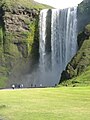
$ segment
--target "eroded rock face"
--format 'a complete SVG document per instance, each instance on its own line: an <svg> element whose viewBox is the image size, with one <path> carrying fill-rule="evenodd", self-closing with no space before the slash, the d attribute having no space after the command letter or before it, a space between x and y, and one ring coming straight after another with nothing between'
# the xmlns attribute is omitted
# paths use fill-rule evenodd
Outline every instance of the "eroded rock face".
<svg viewBox="0 0 90 120"><path fill-rule="evenodd" d="M5 11L4 21L5 25L6 31L13 32L11 31L15 32L28 31L29 30L29 26L28 26L32 20L33 22L38 14L38 11L33 9L23 8L24 7L19 7L19 8L11 10Z"/></svg>
<svg viewBox="0 0 90 120"><path fill-rule="evenodd" d="M16 80L17 79L19 78L17 77L29 71L30 67L31 61L33 61L31 55L32 55L34 50L32 49L36 49L37 52L38 50L38 41L39 43L38 36L38 23L39 11L35 9L31 9L20 6L16 8L10 9L8 9L3 6L1 6L0 11L0 73L2 77L7 76L13 76L9 79L13 78L12 79L16 77L17 76ZM39 52L35 53L36 54L38 53Z"/></svg>
<svg viewBox="0 0 90 120"><path fill-rule="evenodd" d="M90 35L90 28L89 24L86 26L85 26L84 30L78 34L77 40L79 48L81 47L84 41L84 40L88 40Z"/></svg>
<svg viewBox="0 0 90 120"><path fill-rule="evenodd" d="M19 51L20 52L21 52L23 57L27 57L28 55L27 56L28 52L28 48L27 47L29 43L27 43L27 39L29 35L30 34L28 33L33 31L31 27L30 28L31 23L32 25L34 21L35 22L38 15L39 14L37 10L33 9L30 9L18 6L20 7L16 9L15 8L11 10L6 10L3 17L5 26L5 31L6 39L7 39L8 36L10 40L10 41L13 45L17 46L17 47ZM9 42L7 41L9 40L5 40L6 43L6 41ZM7 50L4 51L7 52ZM33 29L35 29L34 27Z"/></svg>

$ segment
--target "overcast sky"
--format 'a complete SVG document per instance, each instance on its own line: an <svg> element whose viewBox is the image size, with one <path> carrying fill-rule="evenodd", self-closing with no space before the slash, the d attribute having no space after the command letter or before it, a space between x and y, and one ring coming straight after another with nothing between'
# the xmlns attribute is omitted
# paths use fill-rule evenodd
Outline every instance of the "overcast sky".
<svg viewBox="0 0 90 120"><path fill-rule="evenodd" d="M84 0L33 0L38 2L41 3L46 4L52 6L56 8L65 8L75 6Z"/></svg>

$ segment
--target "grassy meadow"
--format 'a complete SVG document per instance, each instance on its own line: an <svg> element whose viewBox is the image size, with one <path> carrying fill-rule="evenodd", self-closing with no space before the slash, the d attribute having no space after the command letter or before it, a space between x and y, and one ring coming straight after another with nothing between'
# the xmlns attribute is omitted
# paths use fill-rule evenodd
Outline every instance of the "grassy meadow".
<svg viewBox="0 0 90 120"><path fill-rule="evenodd" d="M4 90L0 90L0 120L90 120L90 86L86 87L66 87L48 88L44 88L26 89Z"/></svg>

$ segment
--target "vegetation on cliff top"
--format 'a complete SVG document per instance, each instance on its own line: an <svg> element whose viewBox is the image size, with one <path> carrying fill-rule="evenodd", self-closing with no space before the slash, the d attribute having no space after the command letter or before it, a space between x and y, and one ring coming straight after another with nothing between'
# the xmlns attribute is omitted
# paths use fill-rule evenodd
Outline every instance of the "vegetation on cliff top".
<svg viewBox="0 0 90 120"><path fill-rule="evenodd" d="M19 7L17 6L27 7L25 8L30 8L35 9L33 8L38 9L53 8L50 6L38 3L33 0L1 0L0 3L0 4L4 4L5 7L11 9Z"/></svg>

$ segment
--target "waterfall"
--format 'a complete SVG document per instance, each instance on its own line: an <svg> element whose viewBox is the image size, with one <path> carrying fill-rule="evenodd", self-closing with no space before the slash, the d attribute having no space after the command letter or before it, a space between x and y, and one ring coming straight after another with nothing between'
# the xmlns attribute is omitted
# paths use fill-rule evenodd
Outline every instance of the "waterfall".
<svg viewBox="0 0 90 120"><path fill-rule="evenodd" d="M46 9L41 11L40 13L39 24L39 53L40 55L38 64L34 64L33 70L30 73L23 77L23 79L22 83L27 87L43 87L54 86L59 83L62 71L63 71L68 63L76 53L77 49L77 7L73 7L75 8L70 8L59 10L61 9L54 9L50 10Z"/></svg>
<svg viewBox="0 0 90 120"><path fill-rule="evenodd" d="M52 23L51 28L52 26L51 32L52 30L51 35L51 42L52 54L51 52L52 56L52 60L53 70L56 71L57 71L57 76L60 77L59 74L60 76L60 74L65 68L68 63L75 54L77 50L77 7L73 7L75 8L71 8L60 10L56 9L52 10L52 20L51 25Z"/></svg>
<svg viewBox="0 0 90 120"><path fill-rule="evenodd" d="M46 57L45 59L46 51L46 47L45 49L46 43L46 19L48 10L46 9L44 10L42 10L40 14L40 25L39 23L40 29L39 28L40 32L40 42L39 47L40 45L39 49L40 57L40 63L43 65L41 66L43 70L44 69L44 65L46 62L45 61Z"/></svg>
<svg viewBox="0 0 90 120"><path fill-rule="evenodd" d="M44 86L53 86L58 83L60 79L60 75L65 68L68 63L71 59L76 53L77 49L77 7L73 7L75 8L69 8L61 10L59 9L46 10L42 10L40 14L40 43L39 47L40 57L39 67L40 73L40 78L39 83L40 83Z"/></svg>

